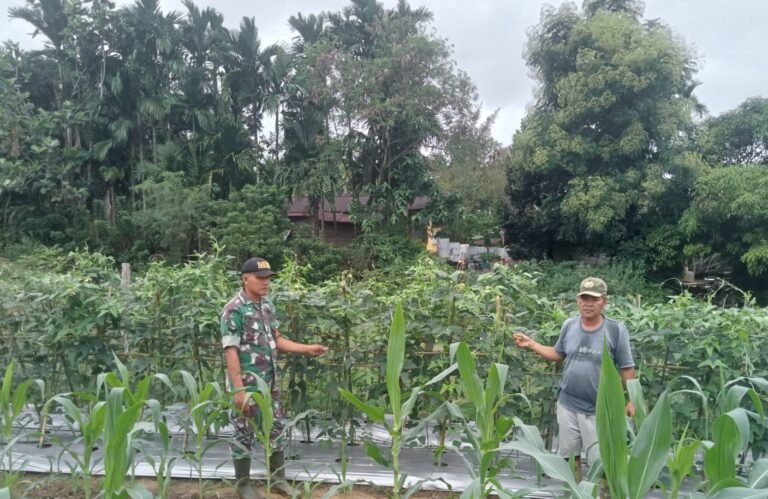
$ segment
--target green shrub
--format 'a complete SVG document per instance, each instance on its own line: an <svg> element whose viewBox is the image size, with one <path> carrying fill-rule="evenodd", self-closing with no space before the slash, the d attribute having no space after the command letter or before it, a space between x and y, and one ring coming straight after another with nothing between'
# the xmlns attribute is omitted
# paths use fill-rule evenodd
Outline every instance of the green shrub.
<svg viewBox="0 0 768 499"><path fill-rule="evenodd" d="M362 269L380 269L396 265L412 265L420 255L426 252L421 242L402 235L367 234L355 240L350 247L350 257L353 268Z"/></svg>

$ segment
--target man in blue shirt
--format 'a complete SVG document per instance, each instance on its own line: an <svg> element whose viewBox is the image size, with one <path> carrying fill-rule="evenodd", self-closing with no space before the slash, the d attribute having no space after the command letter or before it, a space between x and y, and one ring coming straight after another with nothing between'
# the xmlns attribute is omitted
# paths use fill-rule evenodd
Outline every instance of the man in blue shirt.
<svg viewBox="0 0 768 499"><path fill-rule="evenodd" d="M603 313L607 300L607 285L601 278L588 277L581 282L577 300L580 315L568 319L563 323L559 337L554 347L542 345L524 334L515 332L514 341L518 347L531 350L546 360L557 362L565 361L557 398L557 417L559 429L558 452L563 457L573 456L578 460L576 469L580 471L580 454L586 452L588 464L592 466L599 455L595 418L595 407L601 367L603 343L607 342L615 365L620 370L623 381L635 378L634 363L630 347L628 330L623 323L606 318ZM630 400L625 407L627 415L634 416L634 408Z"/></svg>

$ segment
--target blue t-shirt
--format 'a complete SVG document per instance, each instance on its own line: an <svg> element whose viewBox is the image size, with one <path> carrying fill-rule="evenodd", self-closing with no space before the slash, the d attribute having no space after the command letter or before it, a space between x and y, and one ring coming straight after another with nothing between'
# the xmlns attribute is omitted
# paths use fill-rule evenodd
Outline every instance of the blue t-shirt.
<svg viewBox="0 0 768 499"><path fill-rule="evenodd" d="M565 359L565 365L559 385L558 402L573 411L586 414L594 414L601 367L602 352L604 337L606 340L615 365L620 369L634 367L627 327L623 323L606 318L600 327L594 330L585 330L581 324L580 316L568 318L563 324L560 335L554 349Z"/></svg>

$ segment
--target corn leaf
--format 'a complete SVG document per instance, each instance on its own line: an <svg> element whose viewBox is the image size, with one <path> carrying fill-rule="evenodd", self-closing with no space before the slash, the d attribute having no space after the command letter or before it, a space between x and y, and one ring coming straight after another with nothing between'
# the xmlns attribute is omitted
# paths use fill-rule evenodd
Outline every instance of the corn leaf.
<svg viewBox="0 0 768 499"><path fill-rule="evenodd" d="M573 497L579 499L592 499L591 491L595 485L588 482L582 482L577 485L574 475L565 459L559 456L541 450L525 442L517 441L504 443L506 448L517 450L531 457L538 463L542 470L542 472L551 478L565 482L570 490Z"/></svg>
<svg viewBox="0 0 768 499"><path fill-rule="evenodd" d="M467 345L464 342L458 345L456 353L460 374L463 384L465 395L479 411L485 406L484 395L481 380L477 374L474 360Z"/></svg>
<svg viewBox="0 0 768 499"><path fill-rule="evenodd" d="M699 441L695 440L687 444L684 443L687 431L687 427L683 434L679 442L676 447L672 456L669 456L667 465L672 483L677 485L681 484L684 478L690 474L694 464L696 452L701 445Z"/></svg>
<svg viewBox="0 0 768 499"><path fill-rule="evenodd" d="M124 364L120 360L113 351L113 356L119 372L121 380L123 384L122 386L126 386L127 387L130 380L130 375L128 370Z"/></svg>
<svg viewBox="0 0 768 499"><path fill-rule="evenodd" d="M410 397L404 402L401 410L401 414L402 420L393 422L396 429L400 429L406 418L408 418L419 396L422 392L420 388L417 387L412 389Z"/></svg>
<svg viewBox="0 0 768 499"><path fill-rule="evenodd" d="M405 339L405 324L402 304L398 302L393 319L388 342L386 375L387 389L396 427L401 419L401 400L400 377L404 361Z"/></svg>
<svg viewBox="0 0 768 499"><path fill-rule="evenodd" d="M384 408L374 406L362 401L350 392L342 388L338 388L340 395L349 402L364 413L374 422L381 423L385 423L385 412Z"/></svg>
<svg viewBox="0 0 768 499"><path fill-rule="evenodd" d="M514 416L513 420L515 424L521 431L520 435L524 438L522 440L542 452L545 450L545 445L537 426L525 424L522 420Z"/></svg>
<svg viewBox="0 0 768 499"><path fill-rule="evenodd" d="M425 418L421 418L416 426L408 429L403 432L403 442L407 442L411 439L419 435L426 427L430 423L444 418L449 412L445 404L441 404L438 408Z"/></svg>
<svg viewBox="0 0 768 499"><path fill-rule="evenodd" d="M627 381L627 389L629 398L632 402L635 409L634 421L637 428L641 427L648 413L643 393L641 384L639 379L631 379Z"/></svg>
<svg viewBox="0 0 768 499"><path fill-rule="evenodd" d="M710 499L763 499L768 498L768 490L764 489L757 489L757 490L744 487L730 487L721 490L712 495L709 496Z"/></svg>
<svg viewBox="0 0 768 499"><path fill-rule="evenodd" d="M596 423L599 449L606 477L612 497L628 497L628 463L627 428L625 415L624 398L621 378L614 365L606 343L604 340L601 370L598 391L596 409Z"/></svg>
<svg viewBox="0 0 768 499"><path fill-rule="evenodd" d="M379 464L383 466L389 467L391 463L390 464L390 460L386 459L381 452L381 450L373 443L369 441L365 441L366 450L366 454L372 459Z"/></svg>
<svg viewBox="0 0 768 499"><path fill-rule="evenodd" d="M633 499L641 499L655 482L665 463L672 441L672 416L667 392L665 390L659 398L653 409L640 428L634 442L628 464L628 475L629 497Z"/></svg>
<svg viewBox="0 0 768 499"><path fill-rule="evenodd" d="M736 478L736 460L740 451L744 448L744 437L749 438L749 423L745 412L740 409L735 409L718 417L715 421L713 427L713 435L714 445L704 452L704 466L706 474L711 483L716 483L726 479Z"/></svg>
<svg viewBox="0 0 768 499"><path fill-rule="evenodd" d="M0 401L3 405L3 411L10 402L10 393L12 385L13 373L15 362L13 359L9 364L6 370L3 380L2 387L0 390Z"/></svg>
<svg viewBox="0 0 768 499"><path fill-rule="evenodd" d="M107 406L107 427L110 431L105 436L106 443L105 462L105 475L103 483L104 497L114 497L122 490L129 463L129 452L128 448L129 436L141 411L143 404L139 402L124 410L122 404L122 395L123 388L118 388L110 391Z"/></svg>
<svg viewBox="0 0 768 499"><path fill-rule="evenodd" d="M750 488L757 489L768 488L768 459L759 459L754 462L750 470L749 479L748 483Z"/></svg>
<svg viewBox="0 0 768 499"><path fill-rule="evenodd" d="M181 375L191 401L191 405L196 405L200 402L199 398L197 381L195 379L190 373L184 370L179 371Z"/></svg>

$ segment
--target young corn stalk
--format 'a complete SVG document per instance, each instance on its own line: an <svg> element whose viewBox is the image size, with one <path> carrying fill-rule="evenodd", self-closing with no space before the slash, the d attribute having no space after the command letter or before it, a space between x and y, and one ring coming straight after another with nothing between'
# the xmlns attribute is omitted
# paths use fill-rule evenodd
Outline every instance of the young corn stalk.
<svg viewBox="0 0 768 499"><path fill-rule="evenodd" d="M382 424L389 434L391 441L390 456L386 457L376 445L366 441L366 453L378 463L391 468L393 473L393 498L398 499L403 496L402 492L407 478L407 473L402 472L399 461L400 452L404 443L417 436L424 428L427 423L444 415L446 409L442 406L414 427L406 430L405 424L418 398L422 394L425 387L440 381L456 370L456 365L450 367L422 386L413 388L408 399L403 403L400 385L400 377L404 362L405 340L405 322L402 304L398 302L392 321L387 350L386 381L389 404L392 411L392 423L385 416L385 409L362 401L345 389L339 388L340 395L368 416L371 422ZM411 486L405 494L406 498L417 490L423 482L419 481Z"/></svg>
<svg viewBox="0 0 768 499"><path fill-rule="evenodd" d="M176 461L177 457L169 457L172 440L172 436L165 422L160 421L156 428L159 435L162 447L162 452L157 459L154 456L154 452L147 450L143 452L144 458L152 468L155 473L158 490L157 496L161 499L167 499L172 477L172 470Z"/></svg>
<svg viewBox="0 0 768 499"><path fill-rule="evenodd" d="M198 475L198 483L200 495L203 495L203 479L202 466L203 458L210 448L224 442L217 439L206 443L205 438L209 428L219 420L225 408L225 397L218 383L209 382L201 386L190 372L180 370L180 374L187 391L188 418L180 422L185 430L183 453L192 456ZM194 438L194 452L189 452L188 445L190 433Z"/></svg>
<svg viewBox="0 0 768 499"><path fill-rule="evenodd" d="M250 398L258 408L258 417L250 420L254 430L254 435L257 440L263 447L265 459L266 477L266 493L267 497L271 497L272 480L271 466L272 448L271 434L274 427L274 415L270 388L262 378L257 375L257 391L249 392Z"/></svg>
<svg viewBox="0 0 768 499"><path fill-rule="evenodd" d="M3 452L0 458L0 467L4 468L3 475L3 482L10 486L17 481L20 476L14 469L15 461L13 455L13 448L18 441L26 437L23 432L15 437L13 427L26 405L28 389L32 385L32 381L21 382L14 390L13 385L13 374L16 362L12 360L7 367L0 390L0 435L3 445ZM42 380L35 380L42 394L44 389ZM4 463L7 455L7 465Z"/></svg>
<svg viewBox="0 0 768 499"><path fill-rule="evenodd" d="M160 404L156 399L149 399L150 383L156 378L173 391L169 378L163 374L156 374L152 376L145 376L133 385L133 376L117 356L113 354L118 373L113 372L100 374L97 378L97 394L104 388L106 394L106 407L104 427L104 479L102 483L102 492L105 498L125 498L133 491L143 493L142 486L131 485L129 488L124 485L125 479L134 457L134 435L138 432L146 430L147 425L139 423L145 407L150 408L153 425L157 427L160 420Z"/></svg>
<svg viewBox="0 0 768 499"><path fill-rule="evenodd" d="M145 401L127 396L128 391L125 387L111 388L107 396L104 432L105 451L104 456L104 478L102 486L102 491L105 498L127 498L129 494L124 484L129 467L133 459L132 439ZM124 400L134 398L129 405L124 405Z"/></svg>
<svg viewBox="0 0 768 499"><path fill-rule="evenodd" d="M629 391L635 394L636 412L639 416L639 429L630 450L627 441L627 422L625 414L625 400L621 377L615 367L608 347L604 343L596 409L596 422L600 455L605 475L612 497L643 499L656 481L667 459L672 441L672 419L668 391L663 392L657 401L652 411L648 414L643 400L639 397L636 384Z"/></svg>
<svg viewBox="0 0 768 499"><path fill-rule="evenodd" d="M256 416L248 419L253 429L255 438L263 447L265 460L266 474L266 491L268 497L273 486L272 473L277 473L281 470L271 467L273 451L272 433L275 426L273 403L270 386L260 377L256 375L257 385L257 391L247 393L248 397L252 400L258 409ZM316 410L308 410L296 415L289 421L281 421L282 428L276 440L281 441L300 423L307 420L309 416L316 414ZM230 404L233 410L240 411L234 405ZM349 486L348 481L341 485Z"/></svg>
<svg viewBox="0 0 768 499"><path fill-rule="evenodd" d="M475 362L466 343L451 344L451 354L456 357L460 374L460 382L465 401L464 407L469 406L474 410L475 424L471 425L464 412L458 404L451 402L446 403L449 412L461 421L465 435L475 454L477 465L477 469L464 457L473 479L461 498L485 498L494 493L502 498L522 497L531 492L526 489L512 493L505 491L496 477L506 463L498 459L500 446L513 430L513 419L503 415L498 411L505 401L504 390L508 367L503 364L494 364L490 367L485 386L477 373Z"/></svg>
<svg viewBox="0 0 768 499"><path fill-rule="evenodd" d="M81 436L62 448L62 453L66 452L75 463L84 479L84 491L87 499L91 497L93 469L94 464L93 455L98 439L102 437L106 419L106 402L99 401L92 405L86 418L79 407L64 395L55 395L44 406L42 412L43 417L47 419L51 404L55 402L63 408L68 420L73 422L79 429ZM71 448L78 444L83 444L82 452ZM86 398L95 398L90 394L81 394ZM70 427L74 430L74 425Z"/></svg>

